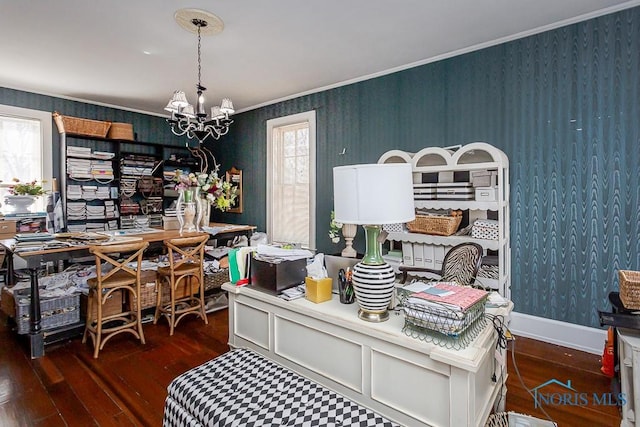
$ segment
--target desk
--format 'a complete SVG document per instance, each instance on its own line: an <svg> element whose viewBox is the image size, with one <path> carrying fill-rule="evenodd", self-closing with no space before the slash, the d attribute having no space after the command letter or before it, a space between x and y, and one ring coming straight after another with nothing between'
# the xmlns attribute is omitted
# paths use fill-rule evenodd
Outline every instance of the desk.
<svg viewBox="0 0 640 427"><path fill-rule="evenodd" d="M250 242L252 234L257 227L250 225L240 225L221 223L217 223L213 222L208 225L211 227L217 228L221 228L222 230L212 235L212 237L222 240L232 238L239 235L245 235Z"/></svg>
<svg viewBox="0 0 640 427"><path fill-rule="evenodd" d="M87 255L90 245L83 245L60 248L56 248L18 253L13 253L13 246L16 241L12 239L0 240L0 246L4 247L7 253L8 285L14 285L13 256L18 256L25 260L29 271L31 292L30 307L30 325L29 342L32 359L44 356L45 336L54 335L42 331L41 326L40 300L38 282L38 270L44 262L66 260L75 257ZM143 241L152 243L181 236L179 230L159 230L155 232L145 232L141 234L126 234L130 236L141 237ZM256 228L253 226L238 226L223 233L225 234L249 234ZM76 329L84 327L78 324L73 327L63 327L58 332L63 335L68 334L72 336L77 333ZM228 224L216 224L220 226L228 226ZM196 235L201 233L192 233Z"/></svg>
<svg viewBox="0 0 640 427"><path fill-rule="evenodd" d="M502 350L499 360L495 357L497 336L490 322L465 349L456 351L411 338L401 332L404 323L403 315L392 314L387 322L369 323L357 318L358 304L346 305L340 304L335 294L330 302L315 304L303 298L292 301L286 301L248 286L239 288L227 283L222 286L229 296L229 344L231 348L248 347L293 370L402 425L475 426L483 426L494 404L499 401L503 404L506 394L506 352ZM496 315L509 316L513 305L507 307L486 310ZM495 373L497 381L491 380Z"/></svg>

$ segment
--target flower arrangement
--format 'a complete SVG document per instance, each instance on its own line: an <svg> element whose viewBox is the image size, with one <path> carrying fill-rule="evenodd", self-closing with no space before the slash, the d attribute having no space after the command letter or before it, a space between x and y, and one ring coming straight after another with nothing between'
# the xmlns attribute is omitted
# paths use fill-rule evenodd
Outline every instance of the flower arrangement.
<svg viewBox="0 0 640 427"><path fill-rule="evenodd" d="M211 205L223 212L229 210L235 203L237 196L237 187L222 179L218 175L218 168L210 173L205 172L184 174L180 169L175 171L174 179L176 190L185 190L194 187L200 188L200 193L207 201Z"/></svg>
<svg viewBox="0 0 640 427"><path fill-rule="evenodd" d="M21 183L19 179L13 177L13 182L16 184L12 184L9 188L9 193L13 195L29 195L37 197L44 195L46 192L42 186L42 185L46 181L42 181L39 185L36 180L29 182L25 183Z"/></svg>
<svg viewBox="0 0 640 427"><path fill-rule="evenodd" d="M335 212L331 210L331 219L329 227L329 233L328 233L330 238L333 243L339 243L340 241L340 232L342 228L342 224L338 222L335 221Z"/></svg>

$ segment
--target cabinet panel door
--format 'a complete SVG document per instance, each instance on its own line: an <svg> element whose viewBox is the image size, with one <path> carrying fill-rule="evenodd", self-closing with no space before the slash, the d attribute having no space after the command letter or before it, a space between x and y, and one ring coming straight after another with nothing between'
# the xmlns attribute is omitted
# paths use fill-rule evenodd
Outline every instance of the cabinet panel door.
<svg viewBox="0 0 640 427"><path fill-rule="evenodd" d="M338 328L329 328L325 331L285 318L276 315L274 322L274 329L275 353L299 365L304 366L317 373L360 393L363 391L363 372L362 368L363 350L362 345L343 338L344 332Z"/></svg>
<svg viewBox="0 0 640 427"><path fill-rule="evenodd" d="M439 370L431 370L419 364L419 360L410 361L390 354L372 350L371 359L371 394L373 399L383 403L390 407L412 416L429 425L449 425L450 421L451 402L455 404L456 400L450 398L450 377L444 373L448 371L447 366L441 365Z"/></svg>
<svg viewBox="0 0 640 427"><path fill-rule="evenodd" d="M234 314L234 331L231 332L239 337L249 341L266 350L269 350L269 313L265 311L252 306L246 305L240 302L236 302Z"/></svg>

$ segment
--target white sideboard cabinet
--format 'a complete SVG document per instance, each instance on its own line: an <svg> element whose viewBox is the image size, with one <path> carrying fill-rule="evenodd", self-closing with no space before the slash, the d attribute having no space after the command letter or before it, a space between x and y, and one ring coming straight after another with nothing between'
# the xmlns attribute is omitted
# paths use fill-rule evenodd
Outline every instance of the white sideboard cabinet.
<svg viewBox="0 0 640 427"><path fill-rule="evenodd" d="M506 394L506 381L505 350L496 350L497 334L490 322L466 348L457 351L409 337L402 332L404 321L403 315L392 313L388 321L380 323L364 322L357 317L358 304L340 304L335 294L331 301L315 304L303 298L292 301L287 301L248 286L239 288L227 282L223 287L229 294L229 344L232 348L247 347L355 401L404 426L483 426L492 409L502 410ZM495 314L507 317L512 309L511 305L504 308L487 310Z"/></svg>

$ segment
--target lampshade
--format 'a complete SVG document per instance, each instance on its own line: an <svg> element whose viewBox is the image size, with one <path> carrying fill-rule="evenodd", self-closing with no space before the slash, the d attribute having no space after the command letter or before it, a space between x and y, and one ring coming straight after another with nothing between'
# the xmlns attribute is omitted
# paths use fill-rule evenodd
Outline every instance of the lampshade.
<svg viewBox="0 0 640 427"><path fill-rule="evenodd" d="M396 164L366 164L335 167L333 171L334 183L334 201L335 221L344 224L381 224L404 223L415 219L412 172L411 165L404 163Z"/></svg>
<svg viewBox="0 0 640 427"><path fill-rule="evenodd" d="M183 91L174 91L173 97L172 98L170 102L173 106L177 108L181 108L185 107L189 104Z"/></svg>
<svg viewBox="0 0 640 427"><path fill-rule="evenodd" d="M224 98L221 103L220 110L222 113L227 114L233 114L235 111L232 102L229 98Z"/></svg>

